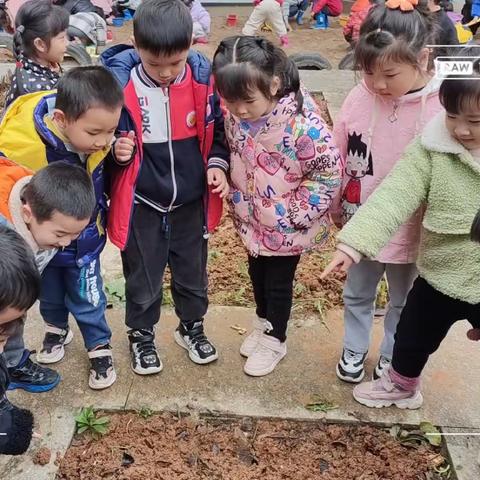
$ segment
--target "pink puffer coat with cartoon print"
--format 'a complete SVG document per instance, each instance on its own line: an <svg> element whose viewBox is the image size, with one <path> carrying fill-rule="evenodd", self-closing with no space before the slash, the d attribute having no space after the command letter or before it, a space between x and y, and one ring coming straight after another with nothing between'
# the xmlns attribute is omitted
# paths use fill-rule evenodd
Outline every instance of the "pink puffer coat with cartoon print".
<svg viewBox="0 0 480 480"><path fill-rule="evenodd" d="M236 228L245 246L252 255L275 256L297 255L323 244L328 237L330 225L328 210L340 188L342 167L339 152L332 142L332 138L320 115L319 109L309 94L302 90L304 97L303 113L297 113L297 103L293 93L282 98L267 119L265 125L252 137L249 133L249 124L228 113L225 122L225 128L231 151L230 175L231 187L228 199Z"/></svg>

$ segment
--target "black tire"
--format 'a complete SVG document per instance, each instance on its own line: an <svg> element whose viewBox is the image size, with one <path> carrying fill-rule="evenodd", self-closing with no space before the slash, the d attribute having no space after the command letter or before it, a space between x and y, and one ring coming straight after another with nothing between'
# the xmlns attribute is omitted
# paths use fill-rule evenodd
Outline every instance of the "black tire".
<svg viewBox="0 0 480 480"><path fill-rule="evenodd" d="M289 57L296 64L298 69L311 70L331 70L332 66L328 60L318 53L297 53L293 54Z"/></svg>
<svg viewBox="0 0 480 480"><path fill-rule="evenodd" d="M91 56L88 53L83 45L77 44L69 44L67 47L66 55L76 61L79 65L84 66L93 64Z"/></svg>
<svg viewBox="0 0 480 480"><path fill-rule="evenodd" d="M77 44L69 44L67 47L66 55L71 58L80 65L89 65L93 64L92 59L88 53L83 45ZM9 34L4 32L0 32L0 48L6 48L13 52L13 36Z"/></svg>
<svg viewBox="0 0 480 480"><path fill-rule="evenodd" d="M352 50L345 55L339 63L338 65L338 69L341 70L354 70L354 51Z"/></svg>

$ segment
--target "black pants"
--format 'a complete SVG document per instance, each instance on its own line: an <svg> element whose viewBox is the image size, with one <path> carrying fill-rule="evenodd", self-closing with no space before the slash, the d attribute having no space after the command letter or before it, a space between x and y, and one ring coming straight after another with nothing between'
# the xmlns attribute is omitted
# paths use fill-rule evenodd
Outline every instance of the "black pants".
<svg viewBox="0 0 480 480"><path fill-rule="evenodd" d="M256 313L261 318L265 318L272 324L273 329L269 334L277 338L283 343L286 338L286 332L292 306L293 284L296 268L301 256L280 256L274 257L262 256L254 257L249 255L248 259L249 265L249 273L252 283L255 301L257 306Z"/></svg>
<svg viewBox="0 0 480 480"><path fill-rule="evenodd" d="M169 264L171 275L171 290L176 313L182 322L187 325L203 318L208 306L206 265L207 261L207 240L203 238L205 224L203 202L199 200L182 206L167 214L163 214L143 204L135 205L130 235L127 247L122 254L123 269L126 282L126 323L129 328L134 329L152 328L159 320L162 301L162 289L165 267Z"/></svg>
<svg viewBox="0 0 480 480"><path fill-rule="evenodd" d="M430 355L436 351L447 334L451 326L458 320L468 320L474 328L480 328L480 304L472 304L449 297L435 289L423 278L418 277L415 281L404 308L396 331L392 362L393 369L402 375L413 378L419 376L427 362Z"/></svg>

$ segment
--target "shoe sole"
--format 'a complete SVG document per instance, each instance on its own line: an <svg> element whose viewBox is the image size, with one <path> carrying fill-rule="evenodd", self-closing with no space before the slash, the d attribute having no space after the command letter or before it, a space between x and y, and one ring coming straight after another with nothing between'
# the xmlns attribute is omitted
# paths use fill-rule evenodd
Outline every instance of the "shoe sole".
<svg viewBox="0 0 480 480"><path fill-rule="evenodd" d="M354 399L361 404L371 408L382 408L386 407L395 406L401 409L417 409L421 407L423 403L423 395L419 392L412 398L397 400L371 400L356 396L355 392L354 390L353 395Z"/></svg>
<svg viewBox="0 0 480 480"><path fill-rule="evenodd" d="M244 372L248 375L254 377L258 377L265 376L273 372L276 367L280 362L286 355L286 352L267 369L253 371L255 370L249 370L247 369L245 364L244 368Z"/></svg>
<svg viewBox="0 0 480 480"><path fill-rule="evenodd" d="M358 378L353 378L349 376L345 376L340 372L338 364L336 366L336 374L339 379L345 382L350 383L356 384L361 382L363 379L365 375L365 371L363 370L361 374Z"/></svg>
<svg viewBox="0 0 480 480"><path fill-rule="evenodd" d="M132 371L138 375L144 376L151 375L159 373L163 370L163 364L160 360L160 366L158 367L146 369L142 369L141 367L136 369L131 363L131 367Z"/></svg>
<svg viewBox="0 0 480 480"><path fill-rule="evenodd" d="M55 356L42 356L41 352L36 355L36 359L38 363L45 364L52 364L57 363L63 359L65 355L65 348L63 348L72 342L73 338L73 333L71 329L70 329L64 342L61 349L58 350Z"/></svg>
<svg viewBox="0 0 480 480"><path fill-rule="evenodd" d="M60 381L60 374L54 383L43 385L35 385L18 382L11 382L8 387L8 390L22 389L30 393L40 393L49 391L56 387Z"/></svg>
<svg viewBox="0 0 480 480"><path fill-rule="evenodd" d="M197 356L193 353L185 342L180 334L176 330L174 333L174 338L177 344L184 349L188 351L189 357L191 361L195 363L200 365L204 365L212 362L218 360L218 351L213 356L206 358L208 359L203 359Z"/></svg>
<svg viewBox="0 0 480 480"><path fill-rule="evenodd" d="M109 382L107 383L100 383L96 384L92 382L90 378L89 379L89 387L94 390L101 390L105 389L109 387L116 381L117 377L116 372L114 371Z"/></svg>

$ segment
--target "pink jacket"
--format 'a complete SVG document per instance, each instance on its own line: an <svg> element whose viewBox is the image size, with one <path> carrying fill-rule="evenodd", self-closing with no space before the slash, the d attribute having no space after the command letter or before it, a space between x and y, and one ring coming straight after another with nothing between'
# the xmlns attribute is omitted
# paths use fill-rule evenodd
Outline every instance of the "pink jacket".
<svg viewBox="0 0 480 480"><path fill-rule="evenodd" d="M422 90L405 95L397 100L384 98L369 91L363 82L355 87L349 94L344 102L335 124L334 133L335 141L345 162L345 171L341 195L336 201L335 214L343 225L348 221L389 173L402 155L405 148L423 128L442 108L438 97L439 81L433 78ZM392 238L390 242L375 259L383 263L405 264L415 262L418 250L422 212L418 211L399 230Z"/></svg>
<svg viewBox="0 0 480 480"><path fill-rule="evenodd" d="M297 255L323 244L328 237L330 224L327 213L333 198L340 192L342 164L340 154L332 141L331 135L321 118L318 107L307 92L303 91L304 97L304 115L296 112L297 104L293 94L283 97L267 119L265 125L253 137L249 134L248 125L232 115L227 113L225 124L226 133L231 149L231 160L230 167L231 187L228 199L236 228L245 246L252 255L277 256Z"/></svg>

